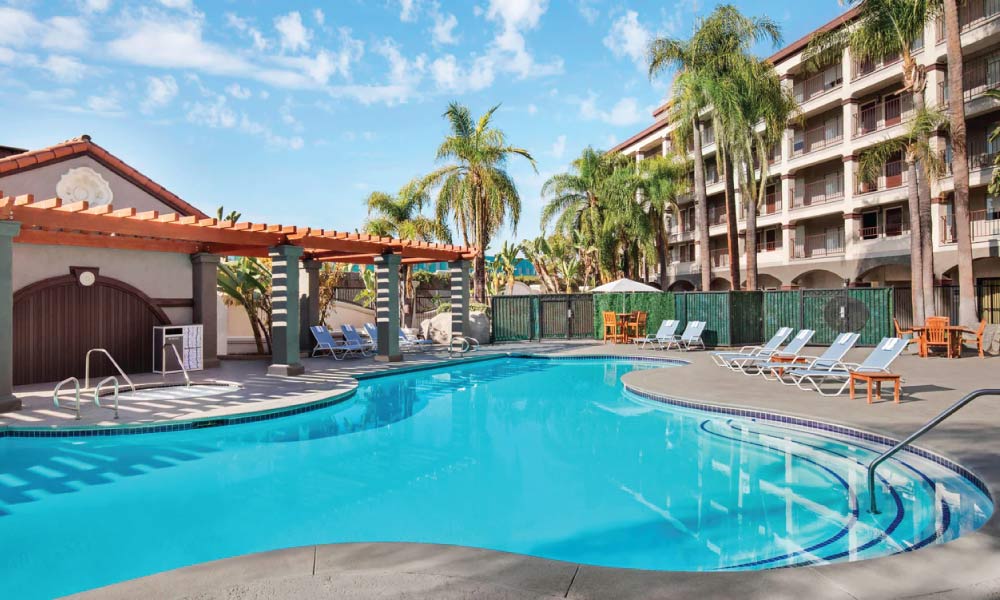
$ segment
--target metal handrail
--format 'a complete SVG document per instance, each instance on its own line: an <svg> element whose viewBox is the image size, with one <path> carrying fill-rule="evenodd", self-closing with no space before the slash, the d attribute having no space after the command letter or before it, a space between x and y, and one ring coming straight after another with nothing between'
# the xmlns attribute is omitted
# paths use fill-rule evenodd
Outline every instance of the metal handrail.
<svg viewBox="0 0 1000 600"><path fill-rule="evenodd" d="M883 462L935 427L943 421L976 398L983 396L1000 396L1000 389L980 389L970 393L945 410L908 437L873 460L867 468L867 484L870 497L870 513L878 514L875 491L875 470Z"/></svg>
<svg viewBox="0 0 1000 600"><path fill-rule="evenodd" d="M76 411L76 418L78 421L81 417L80 412L80 392L81 390L79 380L75 377L69 377L60 382L55 388L53 394L53 401L56 408L59 408L58 394L60 390L66 383L73 382L75 389Z"/></svg>
<svg viewBox="0 0 1000 600"><path fill-rule="evenodd" d="M123 370L106 349L100 348L93 348L87 351L85 362L85 376L84 387L85 389L89 388L89 371L90 357L93 352L99 352L105 354L110 361L124 380L129 386L132 392L135 393L136 389L133 383Z"/></svg>
<svg viewBox="0 0 1000 600"><path fill-rule="evenodd" d="M119 392L119 383L117 378L113 376L108 376L97 384L94 390L94 404L99 407L101 406L99 397L101 388L110 381L113 385L114 405L115 419L119 418L118 408Z"/></svg>
<svg viewBox="0 0 1000 600"><path fill-rule="evenodd" d="M184 366L183 361L179 352L174 344L170 342L163 343L162 352L161 363L163 366L163 376L166 377L166 347L171 347L177 360L182 373L186 382L186 386L188 387L192 384L187 371Z"/></svg>

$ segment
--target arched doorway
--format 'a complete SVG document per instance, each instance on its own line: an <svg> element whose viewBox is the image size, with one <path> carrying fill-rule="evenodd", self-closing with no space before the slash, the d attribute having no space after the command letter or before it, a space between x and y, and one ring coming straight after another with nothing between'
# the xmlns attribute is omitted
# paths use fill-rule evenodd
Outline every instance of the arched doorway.
<svg viewBox="0 0 1000 600"><path fill-rule="evenodd" d="M732 287L728 279L720 278L716 278L711 281L710 287L710 291L730 291Z"/></svg>
<svg viewBox="0 0 1000 600"><path fill-rule="evenodd" d="M83 377L85 353L92 348L105 348L127 373L146 372L152 370L152 327L171 323L161 309L153 304L150 298L137 289L123 282L98 275L92 285L83 286L75 275L66 275L41 281L22 288L14 294L13 315L14 385L57 381L72 376ZM93 357L90 376L114 374L114 367L104 358Z"/></svg>
<svg viewBox="0 0 1000 600"><path fill-rule="evenodd" d="M803 289L832 289L845 287L844 282L844 278L837 274L827 270L821 269L815 269L803 273L794 278L792 283Z"/></svg>
<svg viewBox="0 0 1000 600"><path fill-rule="evenodd" d="M668 287L668 291L675 292L691 292L696 290L694 284L689 281L685 280L677 280Z"/></svg>

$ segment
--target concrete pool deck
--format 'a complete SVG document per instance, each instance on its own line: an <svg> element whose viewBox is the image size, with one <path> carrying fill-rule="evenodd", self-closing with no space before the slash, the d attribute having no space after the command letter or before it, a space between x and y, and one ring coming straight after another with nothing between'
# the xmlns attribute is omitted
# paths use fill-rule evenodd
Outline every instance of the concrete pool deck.
<svg viewBox="0 0 1000 600"><path fill-rule="evenodd" d="M478 549L431 545L379 543L308 546L234 558L179 569L79 594L80 598L186 597L199 598L609 598L623 599L713 597L768 598L892 598L904 597L967 598L1000 597L1000 519L995 513L984 527L953 542L895 556L850 563L762 571L719 573L680 573L601 568ZM810 418L902 438L972 389L1000 386L1000 358L922 359L904 354L893 367L905 379L902 405L886 401L868 406L863 399L829 398L715 368L705 353L645 351L621 346L546 343L496 345L490 351L509 352L553 351L557 354L620 354L665 356L690 360L688 368L634 371L623 378L630 387L675 398L756 409ZM1000 398L986 398L975 401L920 441L917 445L942 454L975 472L986 483L995 499L1000 495ZM330 370L370 369L358 363L330 363ZM325 386L314 393L329 393L328 382L290 385ZM861 348L848 357L854 361L868 352Z"/></svg>

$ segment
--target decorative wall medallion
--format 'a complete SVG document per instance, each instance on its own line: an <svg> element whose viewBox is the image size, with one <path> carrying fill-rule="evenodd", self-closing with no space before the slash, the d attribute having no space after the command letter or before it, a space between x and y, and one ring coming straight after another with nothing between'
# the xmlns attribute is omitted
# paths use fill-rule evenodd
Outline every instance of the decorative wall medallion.
<svg viewBox="0 0 1000 600"><path fill-rule="evenodd" d="M113 200L113 194L108 181L90 167L77 167L70 169L62 176L57 185L56 190L57 196L66 202L72 202L87 201L91 207L96 206L111 204Z"/></svg>

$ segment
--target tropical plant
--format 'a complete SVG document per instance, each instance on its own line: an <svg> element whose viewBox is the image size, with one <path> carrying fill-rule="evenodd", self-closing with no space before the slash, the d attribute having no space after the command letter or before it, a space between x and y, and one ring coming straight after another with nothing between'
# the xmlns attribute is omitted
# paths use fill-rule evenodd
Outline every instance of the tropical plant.
<svg viewBox="0 0 1000 600"><path fill-rule="evenodd" d="M658 269L658 278L661 289L668 288L669 242L668 231L669 221L678 219L678 198L689 191L687 175L689 164L683 157L676 155L668 157L654 157L645 159L639 163L639 181L642 192L640 196L640 207L652 228Z"/></svg>
<svg viewBox="0 0 1000 600"><path fill-rule="evenodd" d="M260 259L249 257L245 257L234 260L220 263L217 278L218 289L224 294L224 303L228 306L239 306L243 308L250 324L258 354L263 354L271 349L271 330L272 318L271 295L271 272L269 259Z"/></svg>
<svg viewBox="0 0 1000 600"><path fill-rule="evenodd" d="M941 4L934 0L847 0L847 4L857 5L858 13L851 25L818 33L809 42L803 57L808 68L817 69L839 59L846 47L856 61L878 60L897 55L901 57L902 69L902 92L910 94L915 115L924 114L925 105L926 71L917 61L913 53L915 40L922 38L926 24L936 17ZM910 214L918 216L915 221L911 219L911 284L913 300L913 313L915 322L923 322L925 307L933 307L933 252L931 232L931 206L928 164L917 157L908 176L917 178L914 183L908 183L911 195L909 202L918 206L916 211L910 210ZM926 130L916 129L920 135L926 135ZM920 145L927 143L927 139L921 139Z"/></svg>
<svg viewBox="0 0 1000 600"><path fill-rule="evenodd" d="M491 240L506 223L515 231L520 217L521 201L515 183L507 171L508 160L512 157L524 157L537 172L534 159L526 149L510 145L504 132L492 126L493 117L499 106L494 106L477 120L473 119L468 108L458 103L451 103L443 116L448 120L450 131L437 150L437 160L451 162L426 176L421 183L421 189L433 187L438 188L435 208L438 220L442 225L451 221L456 224L466 245L471 243L477 247L474 262L474 298L482 304L486 300L486 275L485 252Z"/></svg>
<svg viewBox="0 0 1000 600"><path fill-rule="evenodd" d="M325 262L320 266L319 277L319 312L320 324L324 324L329 313L336 301L335 290L339 287L347 273L351 265L344 263L337 263Z"/></svg>
<svg viewBox="0 0 1000 600"><path fill-rule="evenodd" d="M512 244L505 240L494 258L494 262L498 263L503 273L504 278L503 283L504 288L509 291L514 284L517 266L520 259L522 248L520 244Z"/></svg>
<svg viewBox="0 0 1000 600"><path fill-rule="evenodd" d="M559 258L556 262L556 269L563 284L565 293L570 294L575 287L581 264L579 257L575 255L567 255Z"/></svg>
<svg viewBox="0 0 1000 600"><path fill-rule="evenodd" d="M241 213L235 211L231 211L224 216L224 206L219 206L216 211L217 219L220 221L227 221L232 225L236 223L241 217Z"/></svg>
<svg viewBox="0 0 1000 600"><path fill-rule="evenodd" d="M780 43L780 27L768 17L746 17L731 5L720 5L707 17L699 21L691 38L685 41L667 37L655 39L649 48L649 73L651 78L673 67L677 70L672 96L672 120L679 125L675 132L675 145L683 148L691 140L694 150L694 187L698 244L702 247L700 253L702 289L709 290L711 278L704 158L702 154L702 112L712 106L719 163L724 170L731 276L735 290L740 285L735 204L735 175L733 150L739 137L746 136L747 126L737 108L739 84L747 80L746 74L753 61L748 53L754 44L768 39L775 45Z"/></svg>
<svg viewBox="0 0 1000 600"><path fill-rule="evenodd" d="M947 75L949 95L952 100L949 107L952 148L952 170L954 186L953 198L956 240L958 253L959 323L970 328L977 322L972 255L972 245L969 198L969 171L967 159L967 144L963 85L964 68L957 0L943 0L947 61ZM999 170L995 169L990 188L991 194L1000 191L996 185ZM1000 100L1000 93L992 90L991 97ZM991 139L996 139L996 131Z"/></svg>
<svg viewBox="0 0 1000 600"><path fill-rule="evenodd" d="M534 267L539 277L543 291L549 293L557 293L559 288L554 270L554 265L550 263L550 248L547 239L543 236L539 236L532 240L524 240L521 245L524 255Z"/></svg>
<svg viewBox="0 0 1000 600"><path fill-rule="evenodd" d="M430 242L441 241L450 243L451 239L450 230L441 222L423 215L420 210L429 202L426 192L418 183L412 182L400 189L396 196L378 191L371 193L366 201L369 217L364 226L366 232L375 235ZM404 288L402 308L403 314L408 315L410 327L413 327L416 316L416 306L415 289L412 277L413 266L405 263L402 267Z"/></svg>
<svg viewBox="0 0 1000 600"><path fill-rule="evenodd" d="M366 308L374 308L377 295L375 270L365 268L361 270L360 275L364 288L356 294L353 299L354 303L358 304Z"/></svg>

